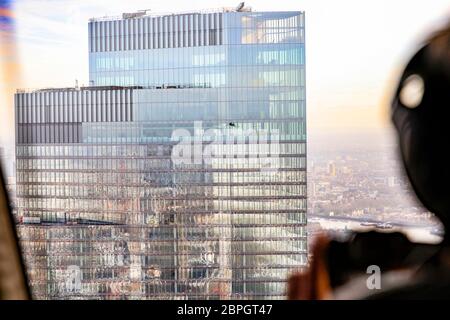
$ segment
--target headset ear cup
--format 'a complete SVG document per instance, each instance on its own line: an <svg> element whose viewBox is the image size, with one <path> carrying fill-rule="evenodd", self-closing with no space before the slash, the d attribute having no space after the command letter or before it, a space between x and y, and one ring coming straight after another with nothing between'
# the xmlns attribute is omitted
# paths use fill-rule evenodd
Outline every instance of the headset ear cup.
<svg viewBox="0 0 450 320"><path fill-rule="evenodd" d="M400 150L406 171L416 195L426 208L437 215L444 224L445 228L450 228L450 158L446 156L450 137L450 28L447 29L434 36L411 58L404 71L392 102L392 121L397 131Z"/></svg>

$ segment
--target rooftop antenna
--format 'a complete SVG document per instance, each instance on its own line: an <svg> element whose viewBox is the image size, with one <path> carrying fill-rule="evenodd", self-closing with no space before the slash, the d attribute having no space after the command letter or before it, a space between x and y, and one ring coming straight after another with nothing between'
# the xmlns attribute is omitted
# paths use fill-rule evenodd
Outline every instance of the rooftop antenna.
<svg viewBox="0 0 450 320"><path fill-rule="evenodd" d="M245 5L245 2L241 2L236 8L237 13L238 12L241 12Z"/></svg>
<svg viewBox="0 0 450 320"><path fill-rule="evenodd" d="M75 79L75 88L78 89L79 87L78 79Z"/></svg>

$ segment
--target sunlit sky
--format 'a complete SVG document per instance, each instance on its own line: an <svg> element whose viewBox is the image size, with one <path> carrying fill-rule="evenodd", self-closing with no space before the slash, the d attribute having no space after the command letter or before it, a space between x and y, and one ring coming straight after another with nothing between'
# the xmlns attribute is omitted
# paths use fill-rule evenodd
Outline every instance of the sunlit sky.
<svg viewBox="0 0 450 320"><path fill-rule="evenodd" d="M306 46L308 129L312 133L325 130L353 129L358 130L382 127L389 123L387 113L383 107L389 92L404 63L418 43L430 32L450 18L450 2L446 0L418 1L404 0L377 0L372 1L350 0L255 0L246 2L254 11L287 10L306 10ZM154 12L173 12L224 7L235 7L241 0L149 0L18 0L16 4L17 27L22 73L22 88L74 86L76 78L80 84L88 84L88 65L87 24L89 18L110 15L119 15L123 12L131 12L141 9L150 9Z"/></svg>

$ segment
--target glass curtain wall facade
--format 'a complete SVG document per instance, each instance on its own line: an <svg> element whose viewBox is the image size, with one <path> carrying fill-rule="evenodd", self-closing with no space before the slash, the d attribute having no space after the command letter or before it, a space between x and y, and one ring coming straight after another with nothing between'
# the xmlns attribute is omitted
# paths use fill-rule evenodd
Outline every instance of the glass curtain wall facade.
<svg viewBox="0 0 450 320"><path fill-rule="evenodd" d="M121 19L92 20L89 24L90 88L46 90L16 94L17 186L19 229L25 249L35 296L39 298L231 299L284 298L287 274L307 263L306 228L306 146L304 14L300 12L215 12L159 16L125 16ZM189 153L177 158L187 141Z"/></svg>

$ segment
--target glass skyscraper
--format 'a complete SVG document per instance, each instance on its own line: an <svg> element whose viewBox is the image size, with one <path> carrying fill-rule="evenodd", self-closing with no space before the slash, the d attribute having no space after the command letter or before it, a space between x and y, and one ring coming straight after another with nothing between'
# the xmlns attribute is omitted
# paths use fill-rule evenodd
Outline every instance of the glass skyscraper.
<svg viewBox="0 0 450 320"><path fill-rule="evenodd" d="M92 19L89 23L89 87L36 90L16 93L16 133L18 225L35 297L43 299L125 299L231 299L284 298L287 275L307 263L306 204L306 138L304 12L261 12L218 10L183 14L151 15L140 12L116 18Z"/></svg>

